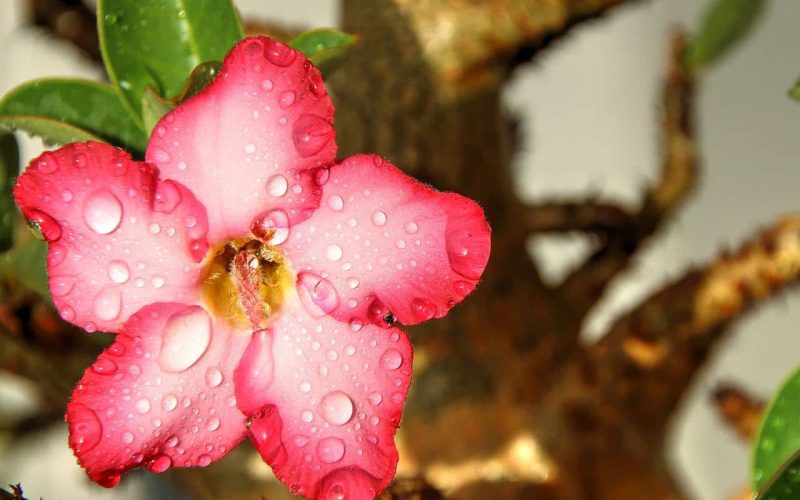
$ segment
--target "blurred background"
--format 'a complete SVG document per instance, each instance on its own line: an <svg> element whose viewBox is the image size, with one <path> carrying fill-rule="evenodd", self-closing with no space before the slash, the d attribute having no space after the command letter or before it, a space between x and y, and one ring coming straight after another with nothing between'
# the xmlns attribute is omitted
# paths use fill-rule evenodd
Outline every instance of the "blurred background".
<svg viewBox="0 0 800 500"><path fill-rule="evenodd" d="M643 187L656 176L659 160L658 106L670 32L676 25L695 30L706 2L694 0L650 0L619 7L598 20L579 25L528 62L516 68L502 96L504 104L519 124L519 143L513 161L517 193L529 202L588 195L635 204ZM592 343L618 316L657 288L691 267L711 260L720 250L735 245L780 214L798 210L800 142L800 106L785 95L800 71L799 34L800 2L773 2L752 35L707 74L698 90L696 103L697 131L703 168L698 188L665 229L638 254L632 271L617 280L583 325L583 340ZM728 498L744 488L748 472L749 449L721 420L711 403L710 393L721 382L734 382L765 398L800 361L800 297L790 292L742 321L693 383L672 425L667 459L688 497L702 499ZM150 474L131 474L113 491L93 486L76 463L67 444L65 425L59 424L15 442L0 441L0 484L21 483L30 498L144 498L167 497L165 481ZM102 68L88 60L75 48L30 24L27 0L0 1L0 95L23 81L46 76L75 76L102 80ZM235 0L244 19L275 21L290 27L305 28L339 25L339 5L334 1L298 0L291 2ZM579 235L531 237L528 247L545 280L555 283L588 256L592 240ZM0 411L6 419L22 417L38 405L37 397L26 381L0 370ZM42 144L18 134L23 147L23 163L42 152Z"/></svg>

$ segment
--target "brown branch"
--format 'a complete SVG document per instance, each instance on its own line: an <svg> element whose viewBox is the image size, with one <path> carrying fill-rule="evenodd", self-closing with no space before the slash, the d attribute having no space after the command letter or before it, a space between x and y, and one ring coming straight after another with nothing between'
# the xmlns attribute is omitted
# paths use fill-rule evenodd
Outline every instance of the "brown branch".
<svg viewBox="0 0 800 500"><path fill-rule="evenodd" d="M732 255L721 257L704 270L695 271L661 290L636 309L616 322L609 333L587 352L593 378L597 385L589 394L603 401L595 402L611 408L610 412L625 412L617 416L621 422L630 422L653 429L660 436L667 420L675 409L689 384L731 322L800 279L800 215L782 219Z"/></svg>
<svg viewBox="0 0 800 500"><path fill-rule="evenodd" d="M561 292L570 298L576 309L576 314L583 316L594 305L613 279L627 268L635 254L643 245L683 203L691 192L696 182L698 160L692 127L694 86L691 77L684 67L683 60L685 37L681 34L674 34L671 41L669 67L662 95L662 109L663 161L659 177L646 193L640 211L629 219L632 223L610 231L604 245L582 266L572 273L561 285Z"/></svg>
<svg viewBox="0 0 800 500"><path fill-rule="evenodd" d="M733 429L744 442L749 444L757 432L765 406L764 401L748 393L739 387L730 384L726 384L719 387L713 392L712 397L716 410L728 426Z"/></svg>
<svg viewBox="0 0 800 500"><path fill-rule="evenodd" d="M529 232L567 232L574 231L598 233L604 234L617 231L635 224L634 216L628 209L612 204L606 204L590 200L581 202L548 202L527 207L524 213L524 225Z"/></svg>

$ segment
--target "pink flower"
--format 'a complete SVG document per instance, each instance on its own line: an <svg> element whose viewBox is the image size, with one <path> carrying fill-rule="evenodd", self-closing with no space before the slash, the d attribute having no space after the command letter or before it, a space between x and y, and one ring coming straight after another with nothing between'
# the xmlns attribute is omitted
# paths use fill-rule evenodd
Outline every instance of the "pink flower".
<svg viewBox="0 0 800 500"><path fill-rule="evenodd" d="M72 144L36 158L17 182L15 196L26 217L38 226L49 244L48 269L53 300L63 318L89 331L119 332L114 343L101 354L79 382L67 409L71 448L92 479L105 486L116 486L122 473L139 465L160 473L172 466L204 466L224 456L247 435L279 478L295 493L318 498L347 494L348 498L372 498L393 479L398 458L393 439L411 378L412 349L407 337L394 323L413 324L441 316L473 290L488 260L491 233L481 209L470 199L424 187L378 156L357 155L336 163L332 105L318 72L300 53L274 40L261 37L244 39L226 57L219 77L206 89L165 116L153 131L144 162L135 162L122 150L98 143Z"/></svg>

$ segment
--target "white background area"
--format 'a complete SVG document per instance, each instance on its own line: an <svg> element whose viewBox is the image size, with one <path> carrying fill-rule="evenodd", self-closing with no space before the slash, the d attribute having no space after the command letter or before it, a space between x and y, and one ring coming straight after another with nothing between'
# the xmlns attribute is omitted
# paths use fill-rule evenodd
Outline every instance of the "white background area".
<svg viewBox="0 0 800 500"><path fill-rule="evenodd" d="M678 25L695 28L706 0L649 0L616 10L605 19L581 26L516 73L506 95L508 107L522 119L524 143L516 161L520 195L527 199L578 198L590 194L636 204L645 185L653 179L659 166L658 103L670 29ZM586 337L590 342L620 313L634 306L637 300L686 270L709 260L720 250L736 244L783 213L797 211L800 180L800 105L787 99L786 90L800 73L800 30L800 2L775 0L753 36L708 74L699 89L697 112L703 162L702 176L697 191L662 236L651 242L631 273L617 283L586 326ZM800 361L800 296L789 293L740 322L693 387L673 428L669 458L689 494L698 499L718 499L730 496L746 485L749 452L712 412L708 394L721 381L733 381L766 396ZM30 498L60 499L153 498L143 475L132 474L115 491L93 487L73 460L63 427L30 440L12 451L0 443L0 484L21 482ZM22 1L0 0L0 94L23 81L42 76L76 76L99 79L103 75L73 50L32 29L22 27ZM243 16L282 20L293 25L313 27L336 25L338 13L334 2L312 0L292 1L238 0ZM579 246L536 242L532 244L554 279L580 257ZM25 387L3 375L0 386L0 412L26 405ZM23 142L27 160L41 150L34 141Z"/></svg>

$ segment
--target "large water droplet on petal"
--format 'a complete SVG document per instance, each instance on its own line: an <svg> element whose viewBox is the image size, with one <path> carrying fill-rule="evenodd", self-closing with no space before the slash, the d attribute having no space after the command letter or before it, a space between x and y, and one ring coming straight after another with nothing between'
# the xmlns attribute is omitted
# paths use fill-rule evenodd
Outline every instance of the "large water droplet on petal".
<svg viewBox="0 0 800 500"><path fill-rule="evenodd" d="M306 114L302 114L295 122L293 128L293 139L296 150L301 157L307 157L312 156L319 152L334 136L334 131L332 126L323 118L316 115Z"/></svg>
<svg viewBox="0 0 800 500"><path fill-rule="evenodd" d="M169 469L172 465L172 461L170 457L166 455L159 455L147 466L148 470L155 473L162 473Z"/></svg>
<svg viewBox="0 0 800 500"><path fill-rule="evenodd" d="M340 438L334 437L327 437L319 441L317 445L317 455L322 462L328 464L339 462L343 457L345 452L345 444Z"/></svg>
<svg viewBox="0 0 800 500"><path fill-rule="evenodd" d="M302 272L298 274L297 285L301 301L309 313L316 317L320 317L330 313L338 307L339 301L338 295L333 285L328 280L310 272Z"/></svg>
<svg viewBox="0 0 800 500"><path fill-rule="evenodd" d="M207 312L199 307L194 307L189 312L173 315L167 322L162 333L162 342L159 357L159 364L164 371L175 373L185 371L197 362L207 349L211 339L211 320Z"/></svg>
<svg viewBox="0 0 800 500"><path fill-rule="evenodd" d="M168 180L159 183L154 198L154 210L159 212L170 213L177 207L181 200L181 196L179 190L174 181Z"/></svg>
<svg viewBox="0 0 800 500"><path fill-rule="evenodd" d="M71 403L68 407L67 414L70 430L69 442L76 454L86 452L95 447L99 442L102 436L102 426L97 416L93 410L83 404L77 403Z"/></svg>
<svg viewBox="0 0 800 500"><path fill-rule="evenodd" d="M116 196L106 189L102 189L95 192L88 196L84 203L83 210L83 217L84 221L88 227L97 233L102 235L111 233L118 228L122 220L122 204Z"/></svg>
<svg viewBox="0 0 800 500"><path fill-rule="evenodd" d="M380 359L381 364L385 369L390 370L396 370L402 365L403 361L402 354L401 356L400 352L392 348L388 348L382 355Z"/></svg>
<svg viewBox="0 0 800 500"><path fill-rule="evenodd" d="M279 106L284 109L288 108L294 104L296 96L295 92L290 90L282 93L279 99Z"/></svg>
<svg viewBox="0 0 800 500"><path fill-rule="evenodd" d="M109 359L105 358L98 358L91 366L92 371L99 374L104 375L110 375L116 372L117 366L115 362Z"/></svg>
<svg viewBox="0 0 800 500"><path fill-rule="evenodd" d="M177 397L172 394L168 394L163 397L161 405L164 411L173 411L177 407L178 403Z"/></svg>
<svg viewBox="0 0 800 500"><path fill-rule="evenodd" d="M251 231L256 237L269 244L274 245L279 245L285 242L289 236L289 221L288 214L284 211L280 209L274 209L263 214L255 219L251 226Z"/></svg>
<svg viewBox="0 0 800 500"><path fill-rule="evenodd" d="M279 66L285 67L291 64L295 61L297 54L295 50L288 46L269 38L266 43L265 52L267 59L271 62Z"/></svg>
<svg viewBox="0 0 800 500"><path fill-rule="evenodd" d="M420 322L425 321L432 318L436 312L436 306L429 300L422 298L416 298L412 300L411 307L412 313L417 321Z"/></svg>
<svg viewBox="0 0 800 500"><path fill-rule="evenodd" d="M324 419L328 422L334 425L343 425L350 421L354 412L354 404L350 397L345 393L341 391L333 391L324 396L320 403L319 409Z"/></svg>
<svg viewBox="0 0 800 500"><path fill-rule="evenodd" d="M274 363L272 349L273 339L271 330L265 329L254 332L238 366L234 373L234 382L239 408L243 411L252 411L262 407L267 403L267 389L273 381L274 369Z"/></svg>
<svg viewBox="0 0 800 500"><path fill-rule="evenodd" d="M333 195L328 198L328 205L332 210L337 211L341 211L344 206L344 202L341 196L337 195Z"/></svg>
<svg viewBox="0 0 800 500"><path fill-rule="evenodd" d="M340 260L343 255L343 251L342 247L336 244L330 244L326 249L326 257L330 260L335 262Z"/></svg>
<svg viewBox="0 0 800 500"><path fill-rule="evenodd" d="M223 374L219 369L215 368L211 368L207 370L205 377L207 384L211 387L218 387L222 383L223 379Z"/></svg>
<svg viewBox="0 0 800 500"><path fill-rule="evenodd" d="M372 216L372 220L373 224L377 226L381 226L385 225L387 221L387 217L385 213L382 211L375 211Z"/></svg>
<svg viewBox="0 0 800 500"><path fill-rule="evenodd" d="M93 310L96 316L101 319L107 321L112 321L120 316L122 304L121 292L115 287L106 287L97 294L93 303Z"/></svg>
<svg viewBox="0 0 800 500"><path fill-rule="evenodd" d="M120 260L114 260L109 263L108 268L108 275L112 282L119 284L127 282L130 276L129 268L126 263Z"/></svg>
<svg viewBox="0 0 800 500"><path fill-rule="evenodd" d="M282 197L287 193L288 189L288 182L285 176L280 174L276 174L270 178L267 182L267 189L271 196L276 197Z"/></svg>

